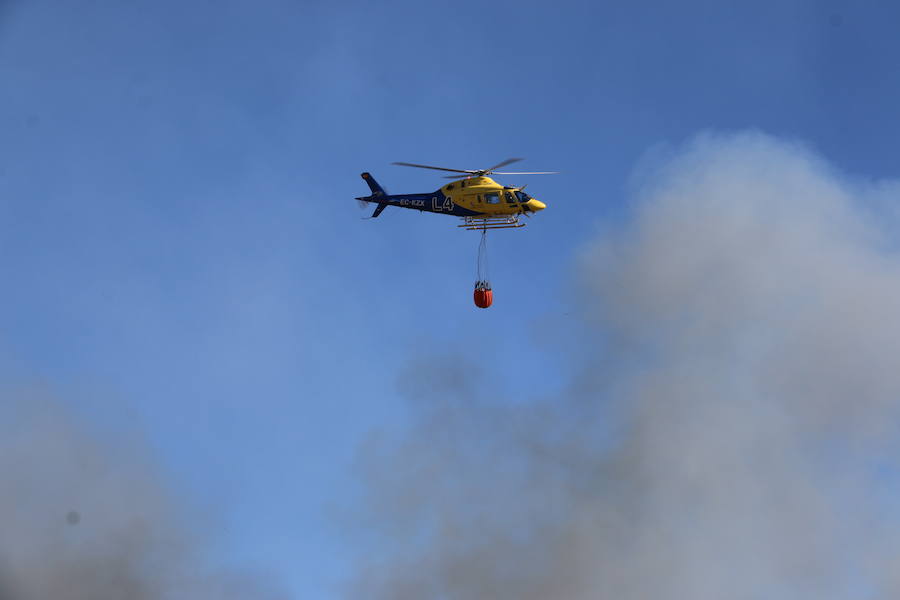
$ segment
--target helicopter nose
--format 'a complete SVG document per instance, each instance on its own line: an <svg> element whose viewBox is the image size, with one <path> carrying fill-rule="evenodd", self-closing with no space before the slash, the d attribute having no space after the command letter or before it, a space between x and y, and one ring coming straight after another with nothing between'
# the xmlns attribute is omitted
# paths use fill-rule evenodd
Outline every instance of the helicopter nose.
<svg viewBox="0 0 900 600"><path fill-rule="evenodd" d="M542 210L546 208L546 204L535 199L531 199L527 203L530 209L535 212Z"/></svg>

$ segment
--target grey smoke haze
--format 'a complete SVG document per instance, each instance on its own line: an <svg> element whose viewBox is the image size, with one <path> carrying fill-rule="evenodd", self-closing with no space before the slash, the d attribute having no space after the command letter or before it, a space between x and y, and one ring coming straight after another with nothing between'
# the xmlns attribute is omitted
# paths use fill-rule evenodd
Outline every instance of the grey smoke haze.
<svg viewBox="0 0 900 600"><path fill-rule="evenodd" d="M83 427L54 402L39 395L0 391L0 600L146 600L284 598L274 587L255 575L212 569L200 528L191 526L174 496L136 446L102 436Z"/></svg>
<svg viewBox="0 0 900 600"><path fill-rule="evenodd" d="M684 147L657 152L641 166L635 178L632 217L621 230L599 236L578 263L586 341L571 349L573 359L585 362L584 372L556 397L525 403L498 402L484 396L470 374L433 380L411 372L401 383L413 406L414 426L403 440L375 440L364 449L369 531L366 558L348 596L399 600L488 598L545 599L659 599L900 598L900 460L897 425L900 390L900 259L895 251L896 223L878 224L887 201L900 201L897 184L851 182L803 147L759 134L698 137Z"/></svg>

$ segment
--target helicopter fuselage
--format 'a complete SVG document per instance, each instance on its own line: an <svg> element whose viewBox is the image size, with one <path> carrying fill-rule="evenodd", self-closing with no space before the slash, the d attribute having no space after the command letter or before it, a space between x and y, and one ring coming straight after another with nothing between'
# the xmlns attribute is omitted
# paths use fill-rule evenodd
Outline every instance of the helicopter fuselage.
<svg viewBox="0 0 900 600"><path fill-rule="evenodd" d="M473 177L452 182L431 193L398 194L394 195L386 194L369 173L363 173L362 177L369 185L373 193L369 196L356 199L377 204L376 217L387 205L461 217L489 217L533 213L545 209L545 204L524 193L521 188L505 187L487 176Z"/></svg>

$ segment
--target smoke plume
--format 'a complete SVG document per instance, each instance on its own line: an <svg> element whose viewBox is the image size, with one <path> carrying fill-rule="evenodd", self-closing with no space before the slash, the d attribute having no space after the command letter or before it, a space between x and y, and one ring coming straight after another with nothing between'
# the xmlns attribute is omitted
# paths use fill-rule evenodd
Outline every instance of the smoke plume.
<svg viewBox="0 0 900 600"><path fill-rule="evenodd" d="M891 228L884 225L886 200L900 200L897 184L850 181L802 146L754 133L726 136L704 135L677 149L657 152L637 170L629 223L591 244L578 263L585 335L572 349L572 360L583 360L583 371L554 398L514 402L485 398L463 371L434 380L412 372L401 383L413 406L414 424L404 439L374 439L365 449L367 551L349 596L400 600L473 598L655 600L659 599L900 598L900 457L896 427L900 402L900 266Z"/></svg>
<svg viewBox="0 0 900 600"><path fill-rule="evenodd" d="M0 600L155 600L265 598L283 598L258 578L245 574L215 570L208 563L204 545L198 532L175 507L174 499L150 464L133 445L102 436L83 427L56 403L38 395L3 390L0 394Z"/></svg>

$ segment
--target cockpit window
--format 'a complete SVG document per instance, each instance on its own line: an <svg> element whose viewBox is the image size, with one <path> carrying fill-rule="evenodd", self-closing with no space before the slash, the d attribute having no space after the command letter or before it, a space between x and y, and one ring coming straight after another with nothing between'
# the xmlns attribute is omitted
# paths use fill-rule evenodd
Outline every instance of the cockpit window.
<svg viewBox="0 0 900 600"><path fill-rule="evenodd" d="M531 198L528 195L521 191L517 190L515 193L517 197L520 202L524 203L528 202Z"/></svg>
<svg viewBox="0 0 900 600"><path fill-rule="evenodd" d="M509 204L515 203L515 199L512 194L508 190L505 194L506 199L507 203L511 203Z"/></svg>

